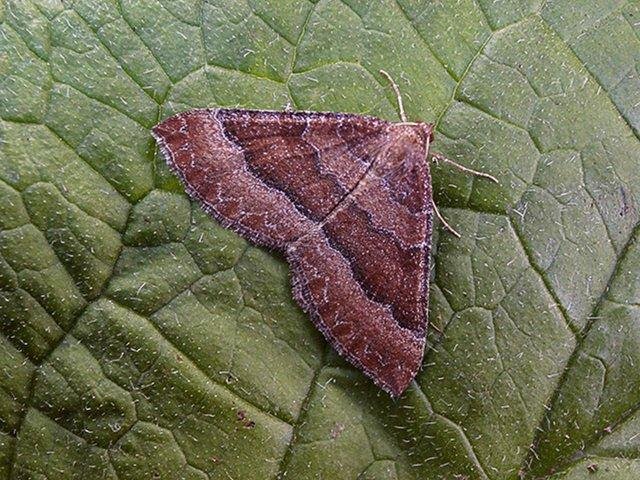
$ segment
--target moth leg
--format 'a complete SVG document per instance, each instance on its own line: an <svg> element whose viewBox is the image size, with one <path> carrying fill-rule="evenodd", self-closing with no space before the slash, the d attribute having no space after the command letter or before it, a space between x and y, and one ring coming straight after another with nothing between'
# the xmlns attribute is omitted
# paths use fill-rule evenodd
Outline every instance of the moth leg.
<svg viewBox="0 0 640 480"><path fill-rule="evenodd" d="M461 236L444 218L439 211L434 201L432 199L432 205L435 213L438 218L445 228L446 229L451 233L458 238L461 238Z"/></svg>
<svg viewBox="0 0 640 480"><path fill-rule="evenodd" d="M445 157L441 154L436 152L430 152L431 157L436 163L439 161L449 164L455 167L464 172L477 176L483 177L488 179L498 184L500 183L495 177L489 174L471 169L455 162Z"/></svg>
<svg viewBox="0 0 640 480"><path fill-rule="evenodd" d="M430 322L429 324L429 328L431 328L435 330L440 334L442 335L444 333L442 329L438 327L434 324Z"/></svg>
<svg viewBox="0 0 640 480"><path fill-rule="evenodd" d="M451 165L466 173L486 178L498 184L500 183L495 177L489 174L471 169L451 160L436 152L430 152L429 154L434 162L442 161L443 162ZM461 235L451 227L441 215L434 201L432 201L435 214L442 223L446 229L450 231L454 235L460 239Z"/></svg>
<svg viewBox="0 0 640 480"><path fill-rule="evenodd" d="M383 70L378 71L388 80L394 91L396 95L399 109L400 117L403 122L407 122L407 118L404 110L402 98L400 91L396 83L390 75L390 74Z"/></svg>

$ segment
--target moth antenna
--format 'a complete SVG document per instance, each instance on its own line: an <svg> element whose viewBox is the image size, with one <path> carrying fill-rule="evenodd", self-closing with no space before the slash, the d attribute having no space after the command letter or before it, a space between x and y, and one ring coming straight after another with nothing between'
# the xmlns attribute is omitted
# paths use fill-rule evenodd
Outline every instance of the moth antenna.
<svg viewBox="0 0 640 480"><path fill-rule="evenodd" d="M405 114L402 98L400 91L398 86L389 73L383 70L378 71L388 80L394 91L396 95L399 109L400 117L403 122L407 122L407 118Z"/></svg>
<svg viewBox="0 0 640 480"><path fill-rule="evenodd" d="M461 236L444 218L439 211L434 201L432 201L432 205L435 213L438 218L445 228L446 229L451 233L458 238L461 238Z"/></svg>
<svg viewBox="0 0 640 480"><path fill-rule="evenodd" d="M499 185L499 181L495 177L489 174L471 169L455 162L445 157L441 154L436 152L429 153L435 161L442 161L443 163L447 163L455 167L464 172L477 176L483 177L489 179Z"/></svg>

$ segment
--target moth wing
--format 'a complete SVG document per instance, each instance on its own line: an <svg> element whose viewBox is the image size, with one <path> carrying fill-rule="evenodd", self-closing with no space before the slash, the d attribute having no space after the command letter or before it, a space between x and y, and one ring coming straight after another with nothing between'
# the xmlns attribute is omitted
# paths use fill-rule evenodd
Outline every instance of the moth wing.
<svg viewBox="0 0 640 480"><path fill-rule="evenodd" d="M171 168L181 177L189 194L200 202L219 221L252 241L285 251L293 272L294 296L337 351L395 397L404 391L421 366L425 343L430 240L432 228L431 185L426 155L429 141L416 125L395 125L373 118L353 115L208 109L191 111L171 117L155 127L153 132Z"/></svg>
<svg viewBox="0 0 640 480"><path fill-rule="evenodd" d="M429 258L433 220L429 166L426 160L426 146L411 135L390 140L408 144L387 149L387 154L380 157L356 190L323 223L322 228L298 240L286 252L294 274L294 295L333 346L353 364L374 380L377 385L397 397L403 392L419 370L424 355L429 281Z"/></svg>
<svg viewBox="0 0 640 480"><path fill-rule="evenodd" d="M169 165L181 178L189 195L200 202L208 212L225 226L233 229L255 243L283 250L286 245L308 232L343 200L362 177L374 160L376 145L384 144L388 123L381 120L354 115L215 109L197 109L173 116L153 128L153 133Z"/></svg>

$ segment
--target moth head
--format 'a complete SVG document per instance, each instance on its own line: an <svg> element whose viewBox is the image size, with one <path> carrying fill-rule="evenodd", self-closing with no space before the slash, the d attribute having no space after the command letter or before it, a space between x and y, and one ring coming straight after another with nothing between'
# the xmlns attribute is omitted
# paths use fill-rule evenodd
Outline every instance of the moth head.
<svg viewBox="0 0 640 480"><path fill-rule="evenodd" d="M412 138L414 143L423 145L426 149L434 140L434 124L422 122L399 122L390 124L389 130L392 134L392 138L400 139L401 138L407 139Z"/></svg>
<svg viewBox="0 0 640 480"><path fill-rule="evenodd" d="M426 143L429 144L433 143L434 139L434 124L426 123L422 122L417 124L419 127L421 131L421 133Z"/></svg>
<svg viewBox="0 0 640 480"><path fill-rule="evenodd" d="M417 169L426 164L429 147L433 139L433 125L425 123L415 123L403 122L390 125L390 135L385 149L381 152L381 156L376 165L378 174L389 181L396 182L412 174Z"/></svg>

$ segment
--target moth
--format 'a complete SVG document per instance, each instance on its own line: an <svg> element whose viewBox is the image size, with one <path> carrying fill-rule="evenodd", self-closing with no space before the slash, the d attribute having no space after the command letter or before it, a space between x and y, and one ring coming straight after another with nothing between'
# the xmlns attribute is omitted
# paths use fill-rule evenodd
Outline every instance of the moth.
<svg viewBox="0 0 640 480"><path fill-rule="evenodd" d="M153 128L152 132L170 168L180 177L188 194L219 222L254 243L282 252L291 268L293 296L335 350L395 398L405 390L421 367L426 341L431 239L435 213L449 230L458 235L440 215L433 201L429 160L434 124L407 121L398 87L388 73L381 71L396 92L401 120L395 123L369 116L339 113L261 111L217 108L192 110L172 116ZM492 176L460 166L435 153L433 158L449 162L470 173L498 181Z"/></svg>

